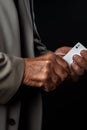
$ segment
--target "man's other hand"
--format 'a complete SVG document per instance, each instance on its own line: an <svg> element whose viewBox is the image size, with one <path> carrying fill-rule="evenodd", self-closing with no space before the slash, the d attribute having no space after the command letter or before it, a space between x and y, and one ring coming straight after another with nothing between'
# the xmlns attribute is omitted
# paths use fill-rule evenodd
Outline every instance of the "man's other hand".
<svg viewBox="0 0 87 130"><path fill-rule="evenodd" d="M82 50L84 51L81 51L81 56L78 55L74 55L73 57L73 61L75 61L71 64L70 69L70 76L73 81L78 81L79 77L84 74L84 71L87 70L87 51L86 50ZM58 48L55 52L55 54L60 56L61 57L65 56L71 48L72 47L60 47L62 48Z"/></svg>

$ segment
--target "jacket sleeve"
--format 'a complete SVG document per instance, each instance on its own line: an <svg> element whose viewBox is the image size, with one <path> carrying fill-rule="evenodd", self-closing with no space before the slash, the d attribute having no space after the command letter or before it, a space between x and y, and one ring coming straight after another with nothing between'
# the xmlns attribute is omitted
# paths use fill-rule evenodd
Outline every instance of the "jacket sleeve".
<svg viewBox="0 0 87 130"><path fill-rule="evenodd" d="M0 104L4 104L8 102L15 94L19 88L21 84L23 76L24 70L24 62L22 58L15 57L13 56L11 57L6 54L0 52Z"/></svg>
<svg viewBox="0 0 87 130"><path fill-rule="evenodd" d="M38 56L46 53L50 51L51 50L46 49L48 48L43 44L37 31L37 29L34 21L34 45L35 49L34 47L35 51L35 55Z"/></svg>
<svg viewBox="0 0 87 130"><path fill-rule="evenodd" d="M44 46L46 45L42 43L41 39L37 30L36 23L35 22L35 18L33 6L33 0L31 2L31 12L33 21L33 25L34 39L34 46L35 56L38 56L46 53L50 51L51 50L48 50L46 46Z"/></svg>

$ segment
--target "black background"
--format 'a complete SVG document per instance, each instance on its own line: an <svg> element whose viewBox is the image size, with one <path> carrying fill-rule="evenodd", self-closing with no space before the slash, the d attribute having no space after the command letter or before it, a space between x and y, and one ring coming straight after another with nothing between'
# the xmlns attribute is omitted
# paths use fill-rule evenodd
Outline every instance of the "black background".
<svg viewBox="0 0 87 130"><path fill-rule="evenodd" d="M36 22L38 30L39 33L43 43L49 48L47 49L53 50L53 51L57 48L61 46L65 46L66 45L71 46L75 45L78 41L80 42L87 47L87 7L86 0L34 0L35 14ZM86 73L80 78L79 82L75 83L71 82L66 82L62 84L55 91L48 93L42 91L43 99L43 130L62 130L64 129L75 130L75 129L80 130L78 129L84 130L85 126L85 104L86 106L85 92L87 84L87 75Z"/></svg>

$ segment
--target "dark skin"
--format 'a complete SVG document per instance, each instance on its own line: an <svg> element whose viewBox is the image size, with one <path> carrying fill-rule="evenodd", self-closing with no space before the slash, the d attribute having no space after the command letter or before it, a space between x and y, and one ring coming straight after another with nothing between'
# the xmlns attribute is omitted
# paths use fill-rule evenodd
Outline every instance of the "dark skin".
<svg viewBox="0 0 87 130"><path fill-rule="evenodd" d="M54 52L50 52L42 56L37 57L32 59L28 58L26 58L24 59L25 65L25 69L24 73L23 84L28 85L26 86L38 87L43 89L47 92L54 90L56 87L57 86L58 86L65 80L69 77L74 81L77 81L81 75L83 75L85 70L87 70L87 51L83 50L82 52L81 50L81 56L75 55L73 57L74 62L70 65L72 66L70 68L66 62L62 57L72 48L70 47L60 47L62 48L59 48L53 53Z"/></svg>
<svg viewBox="0 0 87 130"><path fill-rule="evenodd" d="M50 52L42 56L31 59L27 58L23 59L25 60L25 67L24 78L23 83L29 86L43 88L46 92L47 90L47 92L55 89L56 87L57 86L67 78L69 74L69 69L67 63L59 56L52 52Z"/></svg>

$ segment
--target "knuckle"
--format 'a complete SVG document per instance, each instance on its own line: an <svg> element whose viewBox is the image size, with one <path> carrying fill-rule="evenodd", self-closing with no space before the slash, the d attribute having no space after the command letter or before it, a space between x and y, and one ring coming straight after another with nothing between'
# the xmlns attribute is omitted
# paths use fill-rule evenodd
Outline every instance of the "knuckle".
<svg viewBox="0 0 87 130"><path fill-rule="evenodd" d="M47 74L51 73L51 70L53 69L51 69L53 66L52 62L49 60L50 61L46 61L46 64L44 72Z"/></svg>
<svg viewBox="0 0 87 130"><path fill-rule="evenodd" d="M52 63L51 60L46 60L46 67L49 67L51 64Z"/></svg>

